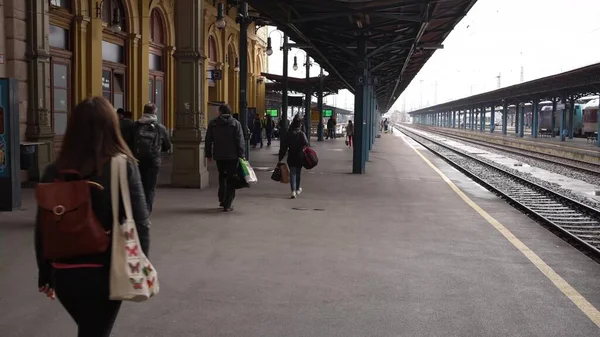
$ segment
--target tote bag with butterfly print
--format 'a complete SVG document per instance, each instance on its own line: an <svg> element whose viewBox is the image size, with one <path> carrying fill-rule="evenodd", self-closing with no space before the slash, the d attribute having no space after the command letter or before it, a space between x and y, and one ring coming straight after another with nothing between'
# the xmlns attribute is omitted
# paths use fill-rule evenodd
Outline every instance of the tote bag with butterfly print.
<svg viewBox="0 0 600 337"><path fill-rule="evenodd" d="M133 219L127 171L127 160L125 156L119 155L111 159L111 197L113 217L112 254L110 272L110 300L118 300L140 302L145 301L159 292L159 285L156 271L142 250L135 223ZM125 213L125 221L121 224L119 220L119 190L123 202Z"/></svg>

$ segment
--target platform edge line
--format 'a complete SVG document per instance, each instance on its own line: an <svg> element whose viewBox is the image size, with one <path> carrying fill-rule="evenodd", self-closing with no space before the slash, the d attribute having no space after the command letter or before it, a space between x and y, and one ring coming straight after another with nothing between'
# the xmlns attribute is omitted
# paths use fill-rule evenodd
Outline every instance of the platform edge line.
<svg viewBox="0 0 600 337"><path fill-rule="evenodd" d="M438 168L407 140L403 134L402 136L403 141L413 149L421 158L430 167L441 177L460 198L473 209L498 231L515 247L535 266L570 300L600 329L600 311L546 263L534 252L501 223L484 210L471 199L457 186Z"/></svg>

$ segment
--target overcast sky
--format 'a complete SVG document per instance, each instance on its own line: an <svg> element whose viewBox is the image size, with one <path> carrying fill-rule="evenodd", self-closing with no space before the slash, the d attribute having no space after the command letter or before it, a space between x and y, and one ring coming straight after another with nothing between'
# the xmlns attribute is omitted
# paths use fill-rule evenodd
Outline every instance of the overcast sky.
<svg viewBox="0 0 600 337"><path fill-rule="evenodd" d="M524 80L527 81L600 62L600 0L479 0L469 13L456 27L444 43L444 49L436 52L394 105L393 109L402 110L403 106L410 110L496 89L499 75L501 87L512 85L520 82L522 66ZM269 73L282 74L282 53L279 49L281 34L275 32L270 35L272 39L274 52L269 58ZM304 52L293 49L290 53L289 76L305 77L303 65ZM352 110L354 96L345 90L335 97L328 98L325 103ZM298 54L299 71L292 70L293 57ZM319 66L312 66L311 77L319 74Z"/></svg>

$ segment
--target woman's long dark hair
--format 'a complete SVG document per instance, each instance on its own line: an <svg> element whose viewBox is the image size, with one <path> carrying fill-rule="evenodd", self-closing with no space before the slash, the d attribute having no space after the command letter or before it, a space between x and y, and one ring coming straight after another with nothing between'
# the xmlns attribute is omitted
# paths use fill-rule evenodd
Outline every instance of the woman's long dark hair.
<svg viewBox="0 0 600 337"><path fill-rule="evenodd" d="M132 160L135 159L122 137L117 114L109 101L102 97L91 97L78 104L72 112L68 122L60 153L56 162L57 169L73 169L78 171L84 176L88 176L94 173L101 175L103 165L116 155L124 154Z"/></svg>
<svg viewBox="0 0 600 337"><path fill-rule="evenodd" d="M290 123L290 128L293 129L300 128L301 126L301 119L299 115L295 115L293 119L291 125Z"/></svg>

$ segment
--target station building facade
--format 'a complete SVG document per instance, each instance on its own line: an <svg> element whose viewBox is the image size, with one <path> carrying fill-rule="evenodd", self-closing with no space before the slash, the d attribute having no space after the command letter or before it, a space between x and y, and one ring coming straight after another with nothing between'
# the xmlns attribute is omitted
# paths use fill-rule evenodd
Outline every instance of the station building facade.
<svg viewBox="0 0 600 337"><path fill-rule="evenodd" d="M77 103L88 96L104 96L117 108L122 108L139 117L145 103L154 102L159 110L158 118L169 129L175 129L175 109L176 75L174 54L177 48L175 32L174 0L4 0L0 5L0 20L5 29L0 31L0 76L17 78L21 129L21 140L38 143L37 172L54 159L65 131L69 114ZM218 104L223 102L231 105L234 111L238 110L239 92L239 26L235 22L236 8L231 8L226 18L226 28L218 29L215 24L217 17L217 1L204 1L203 67L206 71L203 94L205 125ZM248 106L263 112L265 105L265 84L261 74L266 68L266 50L267 27L257 29L252 24L248 30ZM214 69L220 69L223 75L221 80L213 80L210 73Z"/></svg>

